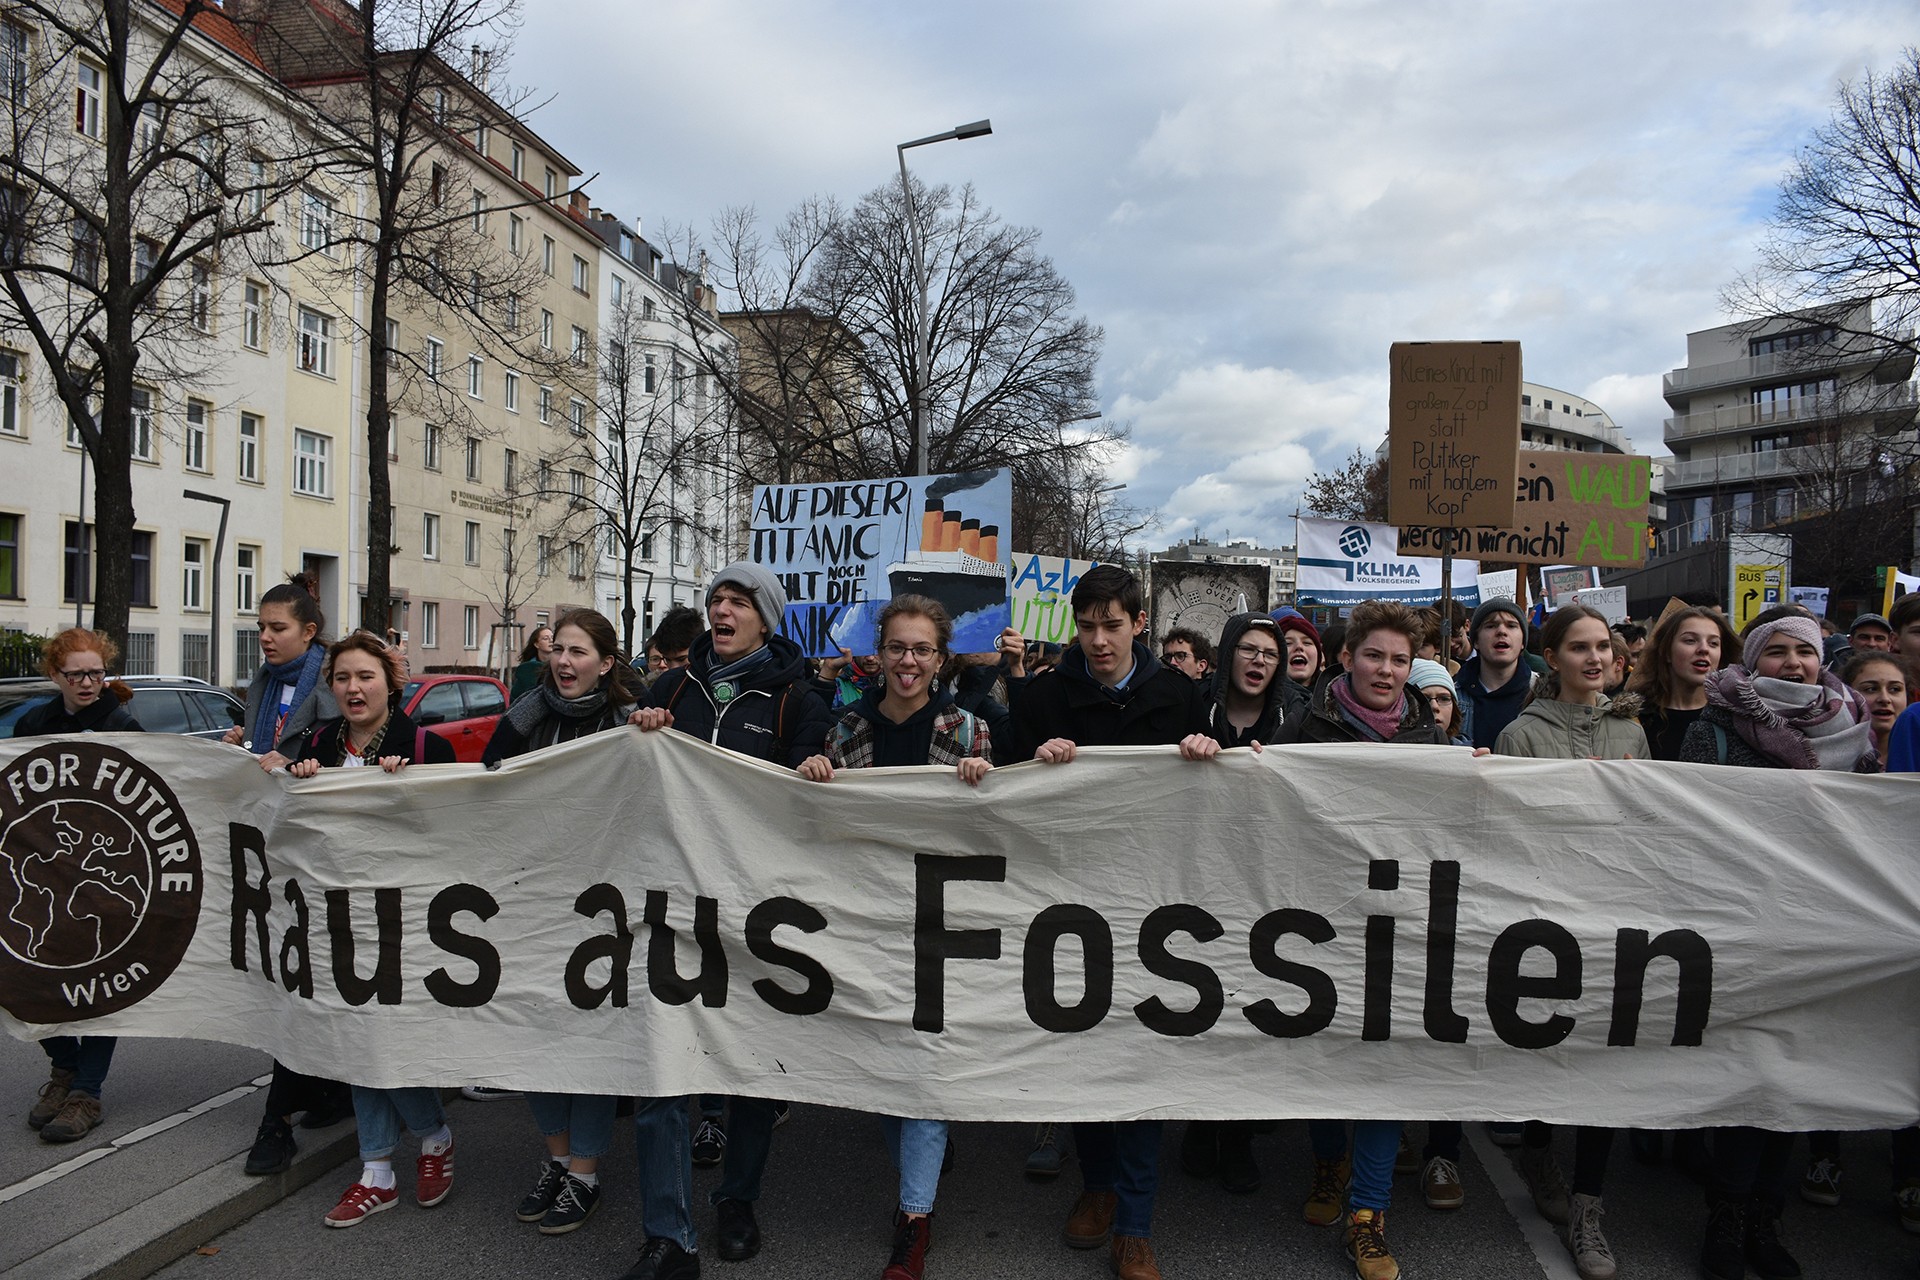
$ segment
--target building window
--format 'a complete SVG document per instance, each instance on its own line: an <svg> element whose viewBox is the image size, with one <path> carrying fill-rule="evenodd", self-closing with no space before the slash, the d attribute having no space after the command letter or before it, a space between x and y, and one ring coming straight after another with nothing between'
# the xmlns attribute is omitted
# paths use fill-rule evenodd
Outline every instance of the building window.
<svg viewBox="0 0 1920 1280"><path fill-rule="evenodd" d="M243 677L258 670L262 661L259 643L259 635L256 627L236 627L234 633L234 650L235 662L233 670L237 676Z"/></svg>
<svg viewBox="0 0 1920 1280"><path fill-rule="evenodd" d="M476 355L470 355L467 365L467 394L472 398L483 399L483 359Z"/></svg>
<svg viewBox="0 0 1920 1280"><path fill-rule="evenodd" d="M554 275L555 267L555 242L551 236L543 238L543 260L542 264L544 273L550 277Z"/></svg>
<svg viewBox="0 0 1920 1280"><path fill-rule="evenodd" d="M480 527L477 522L469 521L464 523L463 538L463 559L467 565L478 565L480 558Z"/></svg>
<svg viewBox="0 0 1920 1280"><path fill-rule="evenodd" d="M556 197L559 193L558 175L552 167L546 167L544 177L544 194L549 199Z"/></svg>
<svg viewBox="0 0 1920 1280"><path fill-rule="evenodd" d="M243 171L246 186L243 198L244 206L251 215L258 217L266 212L268 172L266 160L258 155L250 155L244 160Z"/></svg>
<svg viewBox="0 0 1920 1280"><path fill-rule="evenodd" d="M569 406L569 420L573 434L583 436L589 432L586 419L587 409L585 402L577 399L570 399Z"/></svg>
<svg viewBox="0 0 1920 1280"><path fill-rule="evenodd" d="M211 271L204 263L194 262L190 266L189 320L194 329L202 333L211 333L212 292Z"/></svg>
<svg viewBox="0 0 1920 1280"><path fill-rule="evenodd" d="M294 434L295 462L293 489L297 494L324 498L330 496L329 457L330 451L330 438L308 430L296 430Z"/></svg>
<svg viewBox="0 0 1920 1280"><path fill-rule="evenodd" d="M207 556L207 544L204 540L189 538L183 541L182 582L182 608L186 611L201 611L205 609L204 591Z"/></svg>
<svg viewBox="0 0 1920 1280"><path fill-rule="evenodd" d="M435 122L444 127L448 125L451 117L450 98L448 91L444 88L435 88L434 93L434 104L433 113Z"/></svg>
<svg viewBox="0 0 1920 1280"><path fill-rule="evenodd" d="M132 584L130 595L132 604L144 607L152 607L154 603L153 588L153 554L154 534L149 531L134 530L132 534L131 574ZM125 669L129 675L133 673L130 667Z"/></svg>
<svg viewBox="0 0 1920 1280"><path fill-rule="evenodd" d="M133 276L136 283L145 283L152 275L155 269L160 251L157 241L142 237L136 240L134 247ZM155 298L150 292L139 305L150 309L154 304Z"/></svg>
<svg viewBox="0 0 1920 1280"><path fill-rule="evenodd" d="M100 243L94 227L83 218L76 217L72 222L71 235L71 261L73 274L88 285L97 285L99 276L100 254Z"/></svg>
<svg viewBox="0 0 1920 1280"><path fill-rule="evenodd" d="M1750 451L1756 453L1780 451L1791 447L1791 434L1777 434L1769 436L1757 436L1752 438L1750 444Z"/></svg>
<svg viewBox="0 0 1920 1280"><path fill-rule="evenodd" d="M517 333L521 322L521 302L517 293L510 293L505 297L504 308L504 327L511 333Z"/></svg>
<svg viewBox="0 0 1920 1280"><path fill-rule="evenodd" d="M102 135L102 108L104 76L103 70L81 60L77 65L75 120L75 130L86 137L98 140Z"/></svg>
<svg viewBox="0 0 1920 1280"><path fill-rule="evenodd" d="M253 613L257 608L257 578L260 555L259 547L242 543L236 546L236 559L235 578L236 590L235 609L241 613Z"/></svg>
<svg viewBox="0 0 1920 1280"><path fill-rule="evenodd" d="M441 467L441 428L433 424L426 424L423 433L423 468L432 471L439 471Z"/></svg>
<svg viewBox="0 0 1920 1280"><path fill-rule="evenodd" d="M504 373L503 400L505 408L509 411L518 412L519 390L519 375L513 371L508 371Z"/></svg>
<svg viewBox="0 0 1920 1280"><path fill-rule="evenodd" d="M25 104L29 72L28 55L28 31L16 22L0 23L0 84L4 85L6 100L16 106Z"/></svg>
<svg viewBox="0 0 1920 1280"><path fill-rule="evenodd" d="M654 300L650 297L643 297L642 304L642 320L651 321L656 318L656 306Z"/></svg>
<svg viewBox="0 0 1920 1280"><path fill-rule="evenodd" d="M467 307L471 314L478 316L481 312L483 292L483 284L481 274L477 269L470 271L467 292Z"/></svg>
<svg viewBox="0 0 1920 1280"><path fill-rule="evenodd" d="M619 306L624 302L625 282L622 276L615 274L611 278L611 300L614 306Z"/></svg>
<svg viewBox="0 0 1920 1280"><path fill-rule="evenodd" d="M266 289L263 284L250 280L245 282L243 292L243 320L242 337L244 345L251 349L265 351L265 327L264 322Z"/></svg>
<svg viewBox="0 0 1920 1280"><path fill-rule="evenodd" d="M22 595L20 587L20 555L21 515L9 513L0 513L0 598L19 599Z"/></svg>
<svg viewBox="0 0 1920 1280"><path fill-rule="evenodd" d="M502 568L504 573L511 575L515 570L514 553L514 545L516 532L513 528L509 527L502 532Z"/></svg>
<svg viewBox="0 0 1920 1280"><path fill-rule="evenodd" d="M576 541L569 544L568 548L569 558L569 577L574 580L582 580L585 576L585 547L581 542Z"/></svg>
<svg viewBox="0 0 1920 1280"><path fill-rule="evenodd" d="M552 466L550 460L542 457L537 464L537 476L536 491L543 495L550 494L552 490Z"/></svg>
<svg viewBox="0 0 1920 1280"><path fill-rule="evenodd" d="M551 387L542 385L538 391L538 420L544 424L551 422L553 392Z"/></svg>
<svg viewBox="0 0 1920 1280"><path fill-rule="evenodd" d="M204 402L190 399L187 404L182 442L184 469L191 471L207 473L209 419L211 406Z"/></svg>
<svg viewBox="0 0 1920 1280"><path fill-rule="evenodd" d="M180 633L180 672L184 677L205 681L210 677L210 660L211 636L206 632L184 631Z"/></svg>
<svg viewBox="0 0 1920 1280"><path fill-rule="evenodd" d="M1800 410L1789 402L1800 399L1833 396L1837 389L1837 381L1831 378L1752 388L1750 401L1757 406L1756 417L1763 421L1775 416L1798 416Z"/></svg>
<svg viewBox="0 0 1920 1280"><path fill-rule="evenodd" d="M642 560L651 561L655 558L653 546L654 536L651 530L642 532L639 544L639 555Z"/></svg>
<svg viewBox="0 0 1920 1280"><path fill-rule="evenodd" d="M540 535L537 540L536 576L544 578L549 574L553 545L553 537L546 535Z"/></svg>
<svg viewBox="0 0 1920 1280"><path fill-rule="evenodd" d="M524 247L524 237L525 219L517 214L512 214L509 220L509 251L516 255L522 254Z"/></svg>
<svg viewBox="0 0 1920 1280"><path fill-rule="evenodd" d="M587 354L588 334L582 327L574 325L571 329L570 348L570 358L575 365L582 365L586 364Z"/></svg>
<svg viewBox="0 0 1920 1280"><path fill-rule="evenodd" d="M572 275L572 285L575 290L583 295L588 294L588 262L576 254L573 258Z"/></svg>
<svg viewBox="0 0 1920 1280"><path fill-rule="evenodd" d="M19 435L23 433L23 423L21 411L21 381L20 377L21 359L18 353L0 350L0 434Z"/></svg>
<svg viewBox="0 0 1920 1280"><path fill-rule="evenodd" d="M577 506L583 504L586 495L585 474L577 469L569 469L568 476L568 494L570 503Z"/></svg>
<svg viewBox="0 0 1920 1280"><path fill-rule="evenodd" d="M1835 341L1836 331L1830 327L1818 328L1771 335L1749 340L1750 356L1756 356L1780 353L1799 349L1804 347L1826 345Z"/></svg>
<svg viewBox="0 0 1920 1280"><path fill-rule="evenodd" d="M326 377L332 377L331 347L332 343L332 324L329 316L303 306L298 309L298 367L303 371Z"/></svg>
<svg viewBox="0 0 1920 1280"><path fill-rule="evenodd" d="M150 630L142 631L129 631L127 646L120 665L122 673L128 675L152 675L157 673L157 648L156 633Z"/></svg>
<svg viewBox="0 0 1920 1280"><path fill-rule="evenodd" d="M302 192L300 231L300 242L304 248L333 256L333 223L335 208L334 202L324 195L309 189Z"/></svg>
<svg viewBox="0 0 1920 1280"><path fill-rule="evenodd" d="M518 469L517 464L518 452L510 447L503 450L503 486L510 494L515 487L518 479L517 473Z"/></svg>
<svg viewBox="0 0 1920 1280"><path fill-rule="evenodd" d="M422 533L422 560L438 560L440 555L440 515L426 512L423 516Z"/></svg>
<svg viewBox="0 0 1920 1280"><path fill-rule="evenodd" d="M463 647L467 650L477 650L479 646L479 635L480 627L478 606L468 605L463 607Z"/></svg>
<svg viewBox="0 0 1920 1280"><path fill-rule="evenodd" d="M644 358L643 373L643 388L646 394L656 394L658 380L656 358L653 354L646 354Z"/></svg>
<svg viewBox="0 0 1920 1280"><path fill-rule="evenodd" d="M510 170L512 177L516 180L524 181L525 157L525 150L518 142L510 144Z"/></svg>
<svg viewBox="0 0 1920 1280"><path fill-rule="evenodd" d="M91 525L67 520L64 524L63 580L63 601L70 603L92 603L91 589L93 578L91 561L93 529Z"/></svg>
<svg viewBox="0 0 1920 1280"><path fill-rule="evenodd" d="M481 446L478 437L468 436L465 442L465 474L467 482L480 483L482 478Z"/></svg>
<svg viewBox="0 0 1920 1280"><path fill-rule="evenodd" d="M237 470L239 480L255 482L260 481L259 462L263 424L260 416L243 411L239 416L237 437L238 445Z"/></svg>
<svg viewBox="0 0 1920 1280"><path fill-rule="evenodd" d="M1773 519L1775 523L1786 523L1793 520L1795 513L1795 495L1792 489L1785 488L1775 491L1772 499L1773 511Z"/></svg>
<svg viewBox="0 0 1920 1280"><path fill-rule="evenodd" d="M546 350L551 350L553 346L554 322L553 312L542 308L540 328L540 346Z"/></svg>
<svg viewBox="0 0 1920 1280"><path fill-rule="evenodd" d="M470 203L471 220L472 228L475 232L485 232L486 200L484 194L477 189L472 192Z"/></svg>
<svg viewBox="0 0 1920 1280"><path fill-rule="evenodd" d="M132 456L136 461L154 462L154 436L151 394L148 390L136 387L131 391L131 410L130 423Z"/></svg>
<svg viewBox="0 0 1920 1280"><path fill-rule="evenodd" d="M444 352L444 344L438 338L428 337L425 344L425 363L427 376L434 381L438 381L443 368Z"/></svg>
<svg viewBox="0 0 1920 1280"><path fill-rule="evenodd" d="M422 648L437 649L439 640L439 603L430 601L422 603Z"/></svg>

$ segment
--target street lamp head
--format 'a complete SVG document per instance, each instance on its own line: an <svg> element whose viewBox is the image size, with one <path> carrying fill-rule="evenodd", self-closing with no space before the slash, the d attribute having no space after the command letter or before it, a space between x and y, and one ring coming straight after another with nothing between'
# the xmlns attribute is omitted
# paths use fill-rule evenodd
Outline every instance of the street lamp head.
<svg viewBox="0 0 1920 1280"><path fill-rule="evenodd" d="M978 121L956 127L953 131L954 138L961 140L992 134L991 120L983 119Z"/></svg>

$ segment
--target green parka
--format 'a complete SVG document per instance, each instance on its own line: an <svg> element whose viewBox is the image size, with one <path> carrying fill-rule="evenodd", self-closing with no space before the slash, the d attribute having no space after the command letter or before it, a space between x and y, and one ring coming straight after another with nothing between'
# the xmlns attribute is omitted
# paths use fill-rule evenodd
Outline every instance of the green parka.
<svg viewBox="0 0 1920 1280"><path fill-rule="evenodd" d="M1623 694L1611 699L1602 694L1597 706L1534 698L1500 734L1495 749L1500 755L1541 759L1648 759L1652 757L1645 733L1636 720L1643 702L1637 694Z"/></svg>

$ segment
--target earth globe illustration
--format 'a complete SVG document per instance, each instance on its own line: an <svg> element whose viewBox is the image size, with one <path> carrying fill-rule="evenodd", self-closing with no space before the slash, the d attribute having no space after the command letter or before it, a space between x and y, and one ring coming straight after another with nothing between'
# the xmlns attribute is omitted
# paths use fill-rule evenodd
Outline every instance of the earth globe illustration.
<svg viewBox="0 0 1920 1280"><path fill-rule="evenodd" d="M103 962L131 938L145 914L153 886L152 865L143 840L124 816L109 806L88 800L62 799L43 804L11 823L0 837L0 944L21 961L45 968L76 968Z"/></svg>

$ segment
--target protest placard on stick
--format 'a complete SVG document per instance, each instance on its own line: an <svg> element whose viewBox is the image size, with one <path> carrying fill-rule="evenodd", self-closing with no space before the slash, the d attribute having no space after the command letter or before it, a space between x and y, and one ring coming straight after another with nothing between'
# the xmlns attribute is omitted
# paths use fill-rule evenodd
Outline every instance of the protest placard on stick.
<svg viewBox="0 0 1920 1280"><path fill-rule="evenodd" d="M1514 522L1515 483L1518 467L1521 370L1520 343L1508 342L1403 342L1392 344L1389 425L1389 523L1402 526L1419 525L1511 527Z"/></svg>

